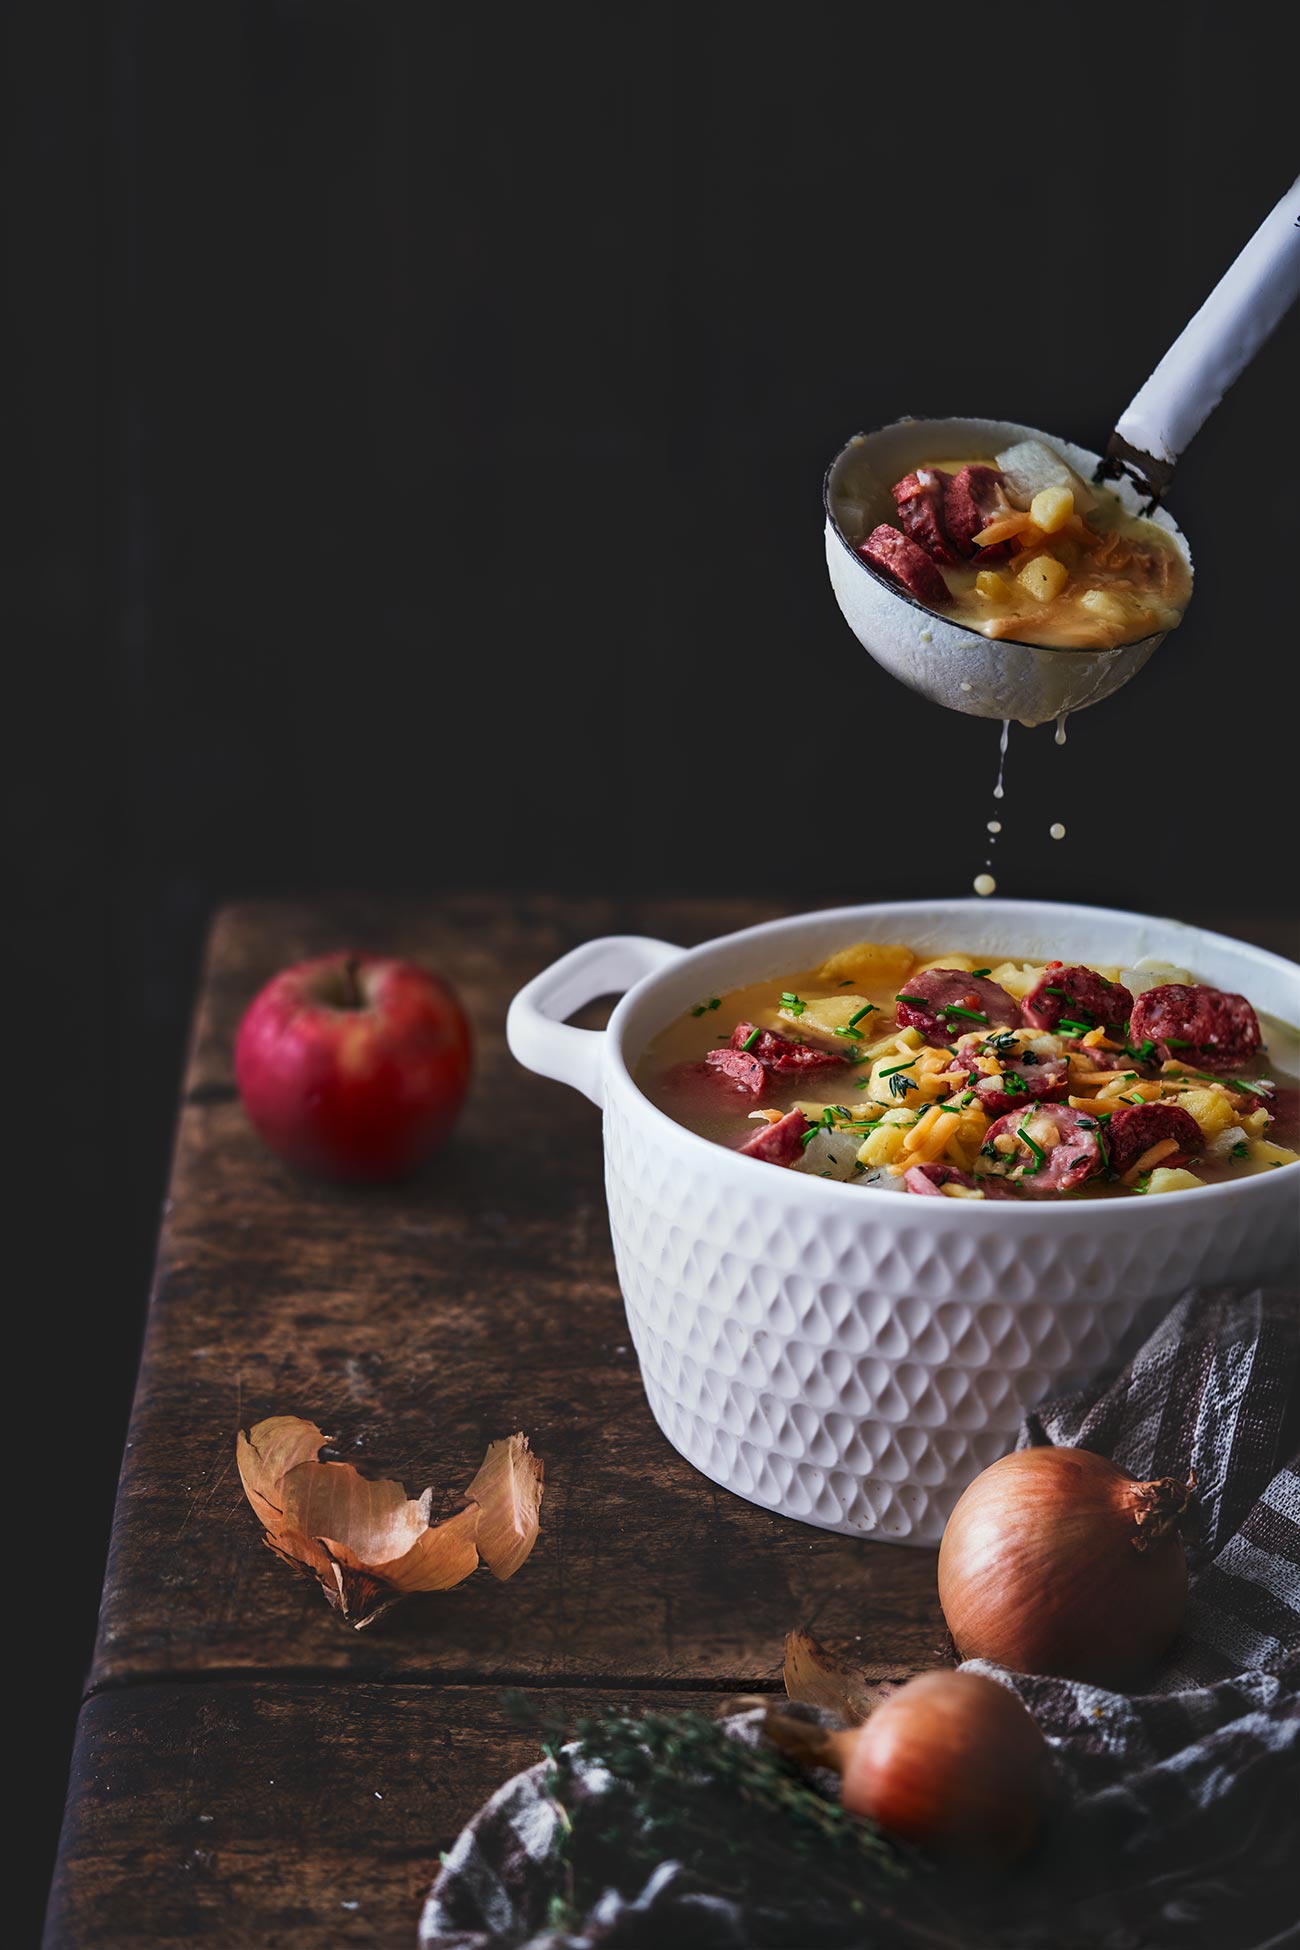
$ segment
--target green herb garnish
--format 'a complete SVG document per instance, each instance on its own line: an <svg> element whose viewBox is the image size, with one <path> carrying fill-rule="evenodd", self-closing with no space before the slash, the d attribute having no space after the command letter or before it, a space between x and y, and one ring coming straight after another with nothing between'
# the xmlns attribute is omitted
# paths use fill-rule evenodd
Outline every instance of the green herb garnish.
<svg viewBox="0 0 1300 1950"><path fill-rule="evenodd" d="M748 1038L740 1046L742 1051L747 1052L751 1050L759 1039L762 1033L761 1026L756 1026L752 1031Z"/></svg>
<svg viewBox="0 0 1300 1950"><path fill-rule="evenodd" d="M1057 1028L1067 1034L1079 1036L1091 1033L1092 1025L1062 1016L1058 1019Z"/></svg>
<svg viewBox="0 0 1300 1950"><path fill-rule="evenodd" d="M848 1026L851 1030L870 1013L877 1012L877 1006L869 1003L850 1017Z"/></svg>
<svg viewBox="0 0 1300 1950"><path fill-rule="evenodd" d="M919 1085L904 1075L890 1073L890 1093L901 1100L905 1098L907 1091L919 1089Z"/></svg>
<svg viewBox="0 0 1300 1950"><path fill-rule="evenodd" d="M1244 1140L1240 1140L1231 1147L1230 1156L1234 1159L1241 1159L1249 1156L1249 1143Z"/></svg>
<svg viewBox="0 0 1300 1950"><path fill-rule="evenodd" d="M1028 1147L1036 1158L1035 1166L1022 1168L1022 1175L1036 1175L1042 1168L1046 1161L1046 1152L1028 1133L1029 1116L1017 1130L1016 1137Z"/></svg>
<svg viewBox="0 0 1300 1950"><path fill-rule="evenodd" d="M782 992L780 999L783 1006L793 1015L797 1018L803 1014L807 1005L797 994L790 992Z"/></svg>
<svg viewBox="0 0 1300 1950"><path fill-rule="evenodd" d="M990 968L975 969L972 973L974 978L981 978L988 977L991 972Z"/></svg>
<svg viewBox="0 0 1300 1950"><path fill-rule="evenodd" d="M721 1005L721 998L714 997L692 1008L690 1013L694 1017L698 1017L709 1011L717 1010Z"/></svg>

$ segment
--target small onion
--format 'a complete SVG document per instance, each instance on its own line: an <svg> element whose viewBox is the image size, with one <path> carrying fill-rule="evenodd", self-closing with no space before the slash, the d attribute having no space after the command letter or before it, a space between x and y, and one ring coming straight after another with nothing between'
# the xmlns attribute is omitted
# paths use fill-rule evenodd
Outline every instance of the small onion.
<svg viewBox="0 0 1300 1950"><path fill-rule="evenodd" d="M941 1856L1003 1867L1020 1857L1034 1840L1046 1806L1051 1777L1049 1747L1034 1720L1010 1690L982 1675L936 1670L914 1677L888 1696L861 1725L836 1733L768 1712L768 1737L805 1765L829 1766L842 1775L842 1803L850 1812L872 1819L884 1832Z"/></svg>
<svg viewBox="0 0 1300 1950"><path fill-rule="evenodd" d="M1015 1452L990 1465L962 1494L946 1527L938 1557L940 1605L961 1658L984 1658L1016 1671L1059 1676L1117 1688L1136 1680L1166 1650L1180 1627L1186 1601L1187 1571L1179 1524L1189 1508L1193 1484L1166 1478L1142 1483L1102 1456L1081 1449L1045 1446Z"/></svg>

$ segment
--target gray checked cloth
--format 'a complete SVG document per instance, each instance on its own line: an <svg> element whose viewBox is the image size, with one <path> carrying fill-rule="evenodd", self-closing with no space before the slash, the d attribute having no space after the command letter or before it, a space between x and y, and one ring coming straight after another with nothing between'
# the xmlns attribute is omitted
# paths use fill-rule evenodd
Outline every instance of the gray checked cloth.
<svg viewBox="0 0 1300 1950"><path fill-rule="evenodd" d="M907 1885L839 1921L774 1914L713 1893L680 1862L664 1861L651 1875L630 1866L626 1887L610 1887L580 1923L555 1930L546 1923L561 1874L555 1846L560 1815L546 1792L547 1762L507 1782L461 1834L427 1900L418 1933L422 1950L625 1950L662 1944L674 1950L820 1950L820 1946L968 1946L986 1950L1277 1950L1300 1939L1300 1295L1271 1290L1189 1292L1105 1391L1049 1401L1026 1423L1020 1441L1083 1446L1107 1455L1140 1478L1196 1473L1200 1519L1189 1549L1192 1573L1185 1629L1148 1692L1134 1697L973 1663L1017 1692L1053 1746L1061 1790L1045 1842L1022 1869L995 1889L965 1888L948 1903L942 1875L926 1876L914 1900ZM617 1822L618 1788L603 1768L579 1759L569 1790L571 1801L603 1800ZM742 1713L727 1724L737 1739L756 1741L761 1713Z"/></svg>

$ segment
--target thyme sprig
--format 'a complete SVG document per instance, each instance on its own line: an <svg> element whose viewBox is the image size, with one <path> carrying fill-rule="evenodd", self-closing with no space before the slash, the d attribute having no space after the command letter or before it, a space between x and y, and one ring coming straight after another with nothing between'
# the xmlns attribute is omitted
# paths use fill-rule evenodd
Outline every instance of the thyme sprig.
<svg viewBox="0 0 1300 1950"><path fill-rule="evenodd" d="M917 1859L887 1840L873 1824L849 1813L822 1792L768 1741L752 1747L728 1734L721 1722L697 1711L628 1713L609 1711L577 1720L572 1727L513 1692L503 1700L510 1718L535 1728L551 1770L546 1789L560 1816L558 1843L562 1889L551 1901L550 1927L574 1927L611 1884L638 1887L650 1870L664 1861L679 1861L703 1889L748 1903L766 1901L786 1912L862 1915L872 1895L880 1899L918 1866ZM608 1797L575 1793L574 1768L580 1758L607 1769L616 1785Z"/></svg>

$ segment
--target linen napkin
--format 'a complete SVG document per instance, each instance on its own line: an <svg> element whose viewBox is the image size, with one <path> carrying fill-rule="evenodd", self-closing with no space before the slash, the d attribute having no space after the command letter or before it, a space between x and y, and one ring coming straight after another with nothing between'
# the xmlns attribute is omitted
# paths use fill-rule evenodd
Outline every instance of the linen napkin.
<svg viewBox="0 0 1300 1950"><path fill-rule="evenodd" d="M1110 1385L1047 1402L1025 1423L1020 1444L1044 1440L1098 1450L1142 1478L1196 1473L1200 1522L1189 1548L1190 1592L1184 1631L1146 1693L1131 1697L1072 1682L1012 1674L978 1661L970 1665L1012 1687L1037 1719L1055 1752L1060 1791L1044 1843L1021 1869L997 1887L946 1889L943 1875L870 1893L856 1915L810 1920L712 1894L674 1860L608 1889L576 1928L548 1929L552 1898L561 1890L560 1811L547 1793L548 1762L508 1781L473 1819L450 1852L425 1905L418 1937L423 1950L583 1950L588 1946L814 1950L833 1945L988 1946L988 1950L1274 1950L1300 1938L1300 1294L1277 1289L1190 1291ZM611 1821L618 1820L618 1787L603 1768L577 1760L569 1800L608 1802ZM727 1725L737 1739L757 1741L762 1714L736 1714Z"/></svg>

